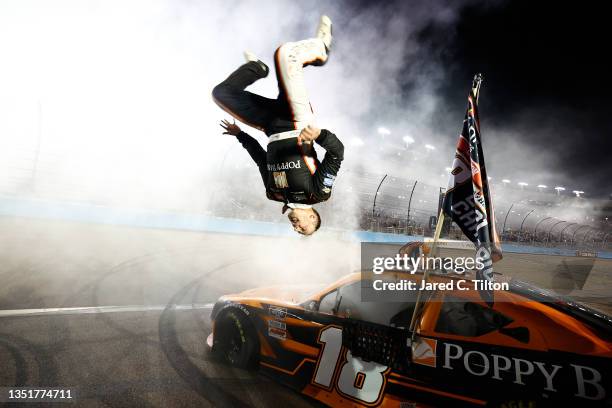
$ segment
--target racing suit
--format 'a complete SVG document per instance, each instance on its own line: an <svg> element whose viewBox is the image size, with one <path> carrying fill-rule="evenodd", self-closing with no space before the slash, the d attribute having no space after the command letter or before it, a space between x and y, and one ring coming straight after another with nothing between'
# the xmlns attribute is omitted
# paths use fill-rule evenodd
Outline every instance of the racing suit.
<svg viewBox="0 0 612 408"><path fill-rule="evenodd" d="M277 49L275 55L275 66L279 90L277 99L266 98L244 90L257 80L266 76L267 72L259 62L251 61L241 66L224 81L213 89L213 99L219 106L241 122L261 130L269 136L267 152L263 149L255 139L242 131L237 138L258 166L269 199L289 203L312 204L327 200L330 196L332 186L343 159L344 149L342 142L332 133L323 128L316 142L327 151L323 160L319 163L313 144L298 145L297 138L301 130L309 124L314 125L314 116L305 87L303 76L303 68L308 65L321 65L327 61L327 54L323 42L319 39L311 39L297 42L284 44Z"/></svg>

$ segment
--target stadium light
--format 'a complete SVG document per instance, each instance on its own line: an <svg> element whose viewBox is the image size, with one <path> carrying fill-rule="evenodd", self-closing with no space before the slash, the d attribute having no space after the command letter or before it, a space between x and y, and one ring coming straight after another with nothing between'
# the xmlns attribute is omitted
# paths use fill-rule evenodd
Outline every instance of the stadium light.
<svg viewBox="0 0 612 408"><path fill-rule="evenodd" d="M560 193L560 192L565 190L565 188L560 186L556 186L554 189L556 190L558 196Z"/></svg>
<svg viewBox="0 0 612 408"><path fill-rule="evenodd" d="M388 129L384 127L378 127L378 133L382 135L390 135L391 133L392 132Z"/></svg>
<svg viewBox="0 0 612 408"><path fill-rule="evenodd" d="M407 144L412 144L416 141L410 136L407 135L403 137L403 141Z"/></svg>
<svg viewBox="0 0 612 408"><path fill-rule="evenodd" d="M435 146L434 146L430 144L425 144L424 148L425 147L428 150L434 150L436 149Z"/></svg>
<svg viewBox="0 0 612 408"><path fill-rule="evenodd" d="M584 193L584 191L574 190L573 193L576 194L577 197L580 197L582 193L583 195Z"/></svg>
<svg viewBox="0 0 612 408"><path fill-rule="evenodd" d="M511 181L512 180L506 179L502 179L502 183L507 184L509 184Z"/></svg>
<svg viewBox="0 0 612 408"><path fill-rule="evenodd" d="M528 186L528 183L524 182L518 182L517 184L522 187Z"/></svg>
<svg viewBox="0 0 612 408"><path fill-rule="evenodd" d="M536 187L539 189L543 189L547 188L547 186L542 184L540 184Z"/></svg>

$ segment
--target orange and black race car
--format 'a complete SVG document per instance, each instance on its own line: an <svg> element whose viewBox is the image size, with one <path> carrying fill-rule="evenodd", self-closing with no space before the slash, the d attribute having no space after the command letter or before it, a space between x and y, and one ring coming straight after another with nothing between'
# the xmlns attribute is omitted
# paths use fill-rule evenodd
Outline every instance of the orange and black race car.
<svg viewBox="0 0 612 408"><path fill-rule="evenodd" d="M607 406L611 404L612 380L612 318L587 307L556 296L522 282L510 281L508 291L495 291L495 302L491 308L482 301L475 290L428 291L417 318L414 333L408 330L415 306L414 294L404 302L361 302L361 291L365 281L360 273L354 273L313 294L302 295L303 290L281 287L255 289L220 298L212 310L213 332L208 339L209 346L226 361L238 367L255 368L302 393L331 406L466 406ZM423 280L421 275L386 271L382 276L387 280ZM432 275L427 281L445 283L460 278L444 275Z"/></svg>

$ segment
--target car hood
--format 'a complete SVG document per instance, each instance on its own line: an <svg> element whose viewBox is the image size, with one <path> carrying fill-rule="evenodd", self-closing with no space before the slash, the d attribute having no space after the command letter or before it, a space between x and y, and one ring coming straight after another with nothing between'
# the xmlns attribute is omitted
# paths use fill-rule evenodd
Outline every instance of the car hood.
<svg viewBox="0 0 612 408"><path fill-rule="evenodd" d="M223 299L228 300L242 300L246 299L255 300L273 300L279 302L298 304L306 300L312 295L321 290L326 285L318 284L312 284L308 285L278 285L249 289L236 294L223 296Z"/></svg>

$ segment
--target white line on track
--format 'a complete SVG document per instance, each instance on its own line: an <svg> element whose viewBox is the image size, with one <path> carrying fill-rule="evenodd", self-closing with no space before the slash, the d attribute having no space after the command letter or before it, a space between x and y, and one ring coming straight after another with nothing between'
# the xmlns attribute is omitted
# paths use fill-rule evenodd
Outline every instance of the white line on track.
<svg viewBox="0 0 612 408"><path fill-rule="evenodd" d="M0 310L0 318L5 317L35 316L48 315L88 314L109 313L162 311L169 307L167 305L128 305L124 306L104 306L82 307L56 308L25 309L5 310ZM204 304L172 305L168 308L172 310L190 310L211 309L214 303L206 303Z"/></svg>

